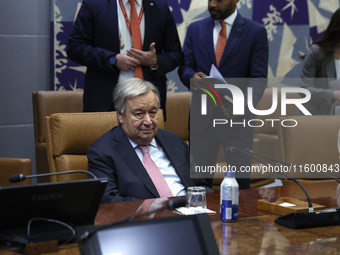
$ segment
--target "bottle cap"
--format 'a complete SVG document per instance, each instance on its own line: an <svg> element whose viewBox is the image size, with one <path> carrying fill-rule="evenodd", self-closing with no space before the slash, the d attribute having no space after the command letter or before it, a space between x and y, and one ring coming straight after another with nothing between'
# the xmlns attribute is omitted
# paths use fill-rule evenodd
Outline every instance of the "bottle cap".
<svg viewBox="0 0 340 255"><path fill-rule="evenodd" d="M228 172L225 172L225 176L228 177L235 177L235 172L230 171L226 171Z"/></svg>

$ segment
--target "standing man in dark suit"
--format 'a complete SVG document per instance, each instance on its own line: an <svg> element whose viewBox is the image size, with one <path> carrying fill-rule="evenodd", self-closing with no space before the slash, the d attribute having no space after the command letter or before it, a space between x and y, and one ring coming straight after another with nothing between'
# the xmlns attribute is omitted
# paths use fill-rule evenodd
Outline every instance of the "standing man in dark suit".
<svg viewBox="0 0 340 255"><path fill-rule="evenodd" d="M114 92L114 102L117 112L120 125L110 130L91 145L87 152L89 163L89 170L98 177L107 177L109 180L103 199L103 203L115 202L139 199L179 196L186 195L186 190L189 186L202 185L207 185L204 179L190 179L190 155L188 146L178 135L169 131L158 128L157 112L159 107L159 93L156 87L150 83L137 78L131 78L117 85ZM150 157L156 165L156 170L159 178L155 180L154 173L150 173L149 164L144 157L145 152L144 149L149 152ZM208 191L212 190L207 187Z"/></svg>
<svg viewBox="0 0 340 255"><path fill-rule="evenodd" d="M161 108L165 110L166 96L166 74L176 68L181 63L183 55L175 23L166 0L84 0L72 29L67 49L68 56L72 60L87 67L84 89L84 111L110 111L115 109L112 103L112 93L115 85L129 78L138 77L151 82L158 88L161 98ZM138 33L139 42L133 40L133 33ZM136 23L135 24L130 13L135 10ZM142 77L135 74L140 67ZM133 27L134 23L138 28ZM131 8L132 4L136 8Z"/></svg>
<svg viewBox="0 0 340 255"><path fill-rule="evenodd" d="M265 28L259 24L243 17L237 12L236 7L238 0L208 0L208 5L210 17L192 23L188 28L183 50L184 54L184 63L179 72L182 82L189 88L191 79L201 79L209 75L212 65L216 66L227 82L240 88L244 94L245 110L244 115L235 115L225 107L220 109L208 106L208 118L201 117L199 111L202 90L193 91L192 104L196 108L191 110L191 118L199 122L190 126L190 146L197 165L215 165L220 144L225 148L229 147L246 148L252 148L253 136L253 128L246 123L253 117L246 104L248 95L247 90L250 86L253 90L252 97L254 107L258 103L265 89L268 66L268 47L267 34ZM249 157L238 151L227 151L225 155L228 165L235 166L238 172L242 166L250 166L251 162ZM237 179L241 189L250 188L249 174ZM219 125L215 129L211 128L212 119L227 119L228 125ZM221 44L219 44L220 37L226 41L218 59L216 55ZM219 91L222 99L231 91ZM243 124L230 125L231 122ZM264 78L262 81L254 78Z"/></svg>

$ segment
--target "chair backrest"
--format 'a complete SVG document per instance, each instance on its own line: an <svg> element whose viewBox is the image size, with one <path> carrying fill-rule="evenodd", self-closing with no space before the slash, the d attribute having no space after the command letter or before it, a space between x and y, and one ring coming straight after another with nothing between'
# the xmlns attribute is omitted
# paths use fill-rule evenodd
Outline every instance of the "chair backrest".
<svg viewBox="0 0 340 255"><path fill-rule="evenodd" d="M281 112L281 88L277 88L278 90L277 97L277 107L275 111L271 114L266 116L267 115L255 115L255 119L259 119L263 121L264 125L261 127L257 127L254 129L255 133L277 134L277 125L273 126L271 121L266 121L266 119L278 119L282 117ZM272 99L273 92L273 88L266 88L263 95L261 99L255 108L259 110L267 110L271 108L273 100ZM287 107L286 111L286 115L289 116L295 115L297 109L295 105L291 104L288 104ZM289 98L291 99L295 99L300 98L300 97L299 93L289 93Z"/></svg>
<svg viewBox="0 0 340 255"><path fill-rule="evenodd" d="M74 91L37 91L32 93L33 111L34 127L35 141L36 163L36 169L38 174L44 173L48 172L48 165L46 147L46 137L44 125L44 117L51 115L49 114L59 113L82 112L83 104L82 100L83 96L83 91L79 90Z"/></svg>
<svg viewBox="0 0 340 255"><path fill-rule="evenodd" d="M165 129L169 130L181 136L184 141L189 142L189 132L188 128L189 122L189 116L190 106L191 92L178 92L174 93L168 92L167 94L166 109L166 114Z"/></svg>
<svg viewBox="0 0 340 255"><path fill-rule="evenodd" d="M334 168L340 164L339 154L337 146L338 138L338 134L340 127L340 115L328 115L316 116L291 116L280 118L281 122L284 121L285 126L292 126L298 124L294 127L287 127L279 126L279 140L281 156L282 160L289 163L305 166L305 169L309 169L310 172L317 171ZM302 175L299 173L294 173L293 177L300 178L322 178L322 176L316 174ZM336 172L329 171L328 174L336 175ZM295 121L290 121L289 119L293 119Z"/></svg>
<svg viewBox="0 0 340 255"><path fill-rule="evenodd" d="M22 174L26 175L27 176L32 174L31 164L31 160L30 159L20 158L0 158L0 186L10 186L26 184L30 184L32 183L32 179L26 179L26 180L22 182L14 183L9 182L9 178L11 175Z"/></svg>
<svg viewBox="0 0 340 255"><path fill-rule="evenodd" d="M97 112L93 113L61 113L53 114L45 118L46 137L49 168L51 173L60 172L71 170L88 170L88 162L86 152L89 146L103 134L118 124L116 112ZM65 175L51 176L51 181L64 181L78 179L89 178L84 174L78 173ZM159 128L163 128L164 124L163 111L160 109L158 113L159 124Z"/></svg>

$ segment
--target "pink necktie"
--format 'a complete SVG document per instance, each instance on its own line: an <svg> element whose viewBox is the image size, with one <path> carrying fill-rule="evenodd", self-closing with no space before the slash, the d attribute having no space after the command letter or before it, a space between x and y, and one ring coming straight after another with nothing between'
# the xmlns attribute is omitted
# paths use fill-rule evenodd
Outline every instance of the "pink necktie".
<svg viewBox="0 0 340 255"><path fill-rule="evenodd" d="M216 46L216 61L217 67L218 67L224 51L224 49L226 45L227 38L226 33L226 24L224 21L220 21L222 28L219 34Z"/></svg>
<svg viewBox="0 0 340 255"><path fill-rule="evenodd" d="M173 196L171 191L163 175L154 162L151 158L149 154L148 146L144 146L138 145L141 150L143 154L143 159L144 165L147 171L157 190L161 198L162 197L171 197Z"/></svg>

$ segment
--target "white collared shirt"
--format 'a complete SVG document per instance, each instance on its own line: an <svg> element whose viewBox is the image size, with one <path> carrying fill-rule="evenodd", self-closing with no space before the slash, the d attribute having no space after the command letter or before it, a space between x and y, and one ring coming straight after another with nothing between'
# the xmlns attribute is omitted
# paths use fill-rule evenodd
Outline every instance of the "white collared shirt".
<svg viewBox="0 0 340 255"><path fill-rule="evenodd" d="M119 4L119 0L116 0L117 2L118 19L120 38L121 41L124 45L123 49L120 49L120 53L126 53L126 49L127 50L132 48L132 37L127 27L124 16ZM135 77L135 73L134 70L130 70L132 71L120 71L120 74L118 79L118 83L119 83L127 79ZM143 15L140 26L141 31L142 43L144 42L145 24L145 15ZM122 0L125 7L126 12L129 19L130 21L130 4L128 0ZM137 16L139 16L142 4L142 0L135 0L136 9L137 13Z"/></svg>
<svg viewBox="0 0 340 255"><path fill-rule="evenodd" d="M237 10L235 10L233 14L228 17L224 20L226 23L227 41L230 34L232 27L237 15ZM214 23L213 35L214 43L214 49L216 53L216 46L219 34L222 27L219 20L215 20Z"/></svg>
<svg viewBox="0 0 340 255"><path fill-rule="evenodd" d="M336 79L339 80L340 78L340 59L335 59L334 57L335 67L336 75Z"/></svg>
<svg viewBox="0 0 340 255"><path fill-rule="evenodd" d="M155 139L153 139L151 143L149 145L149 154L151 158L155 163L163 175L165 179L168 184L173 195L174 196L181 196L186 195L186 191L185 188L182 183L170 161L167 157L161 146L158 145ZM137 144L128 137L129 140L137 155L141 161L144 166L143 159L143 155Z"/></svg>

